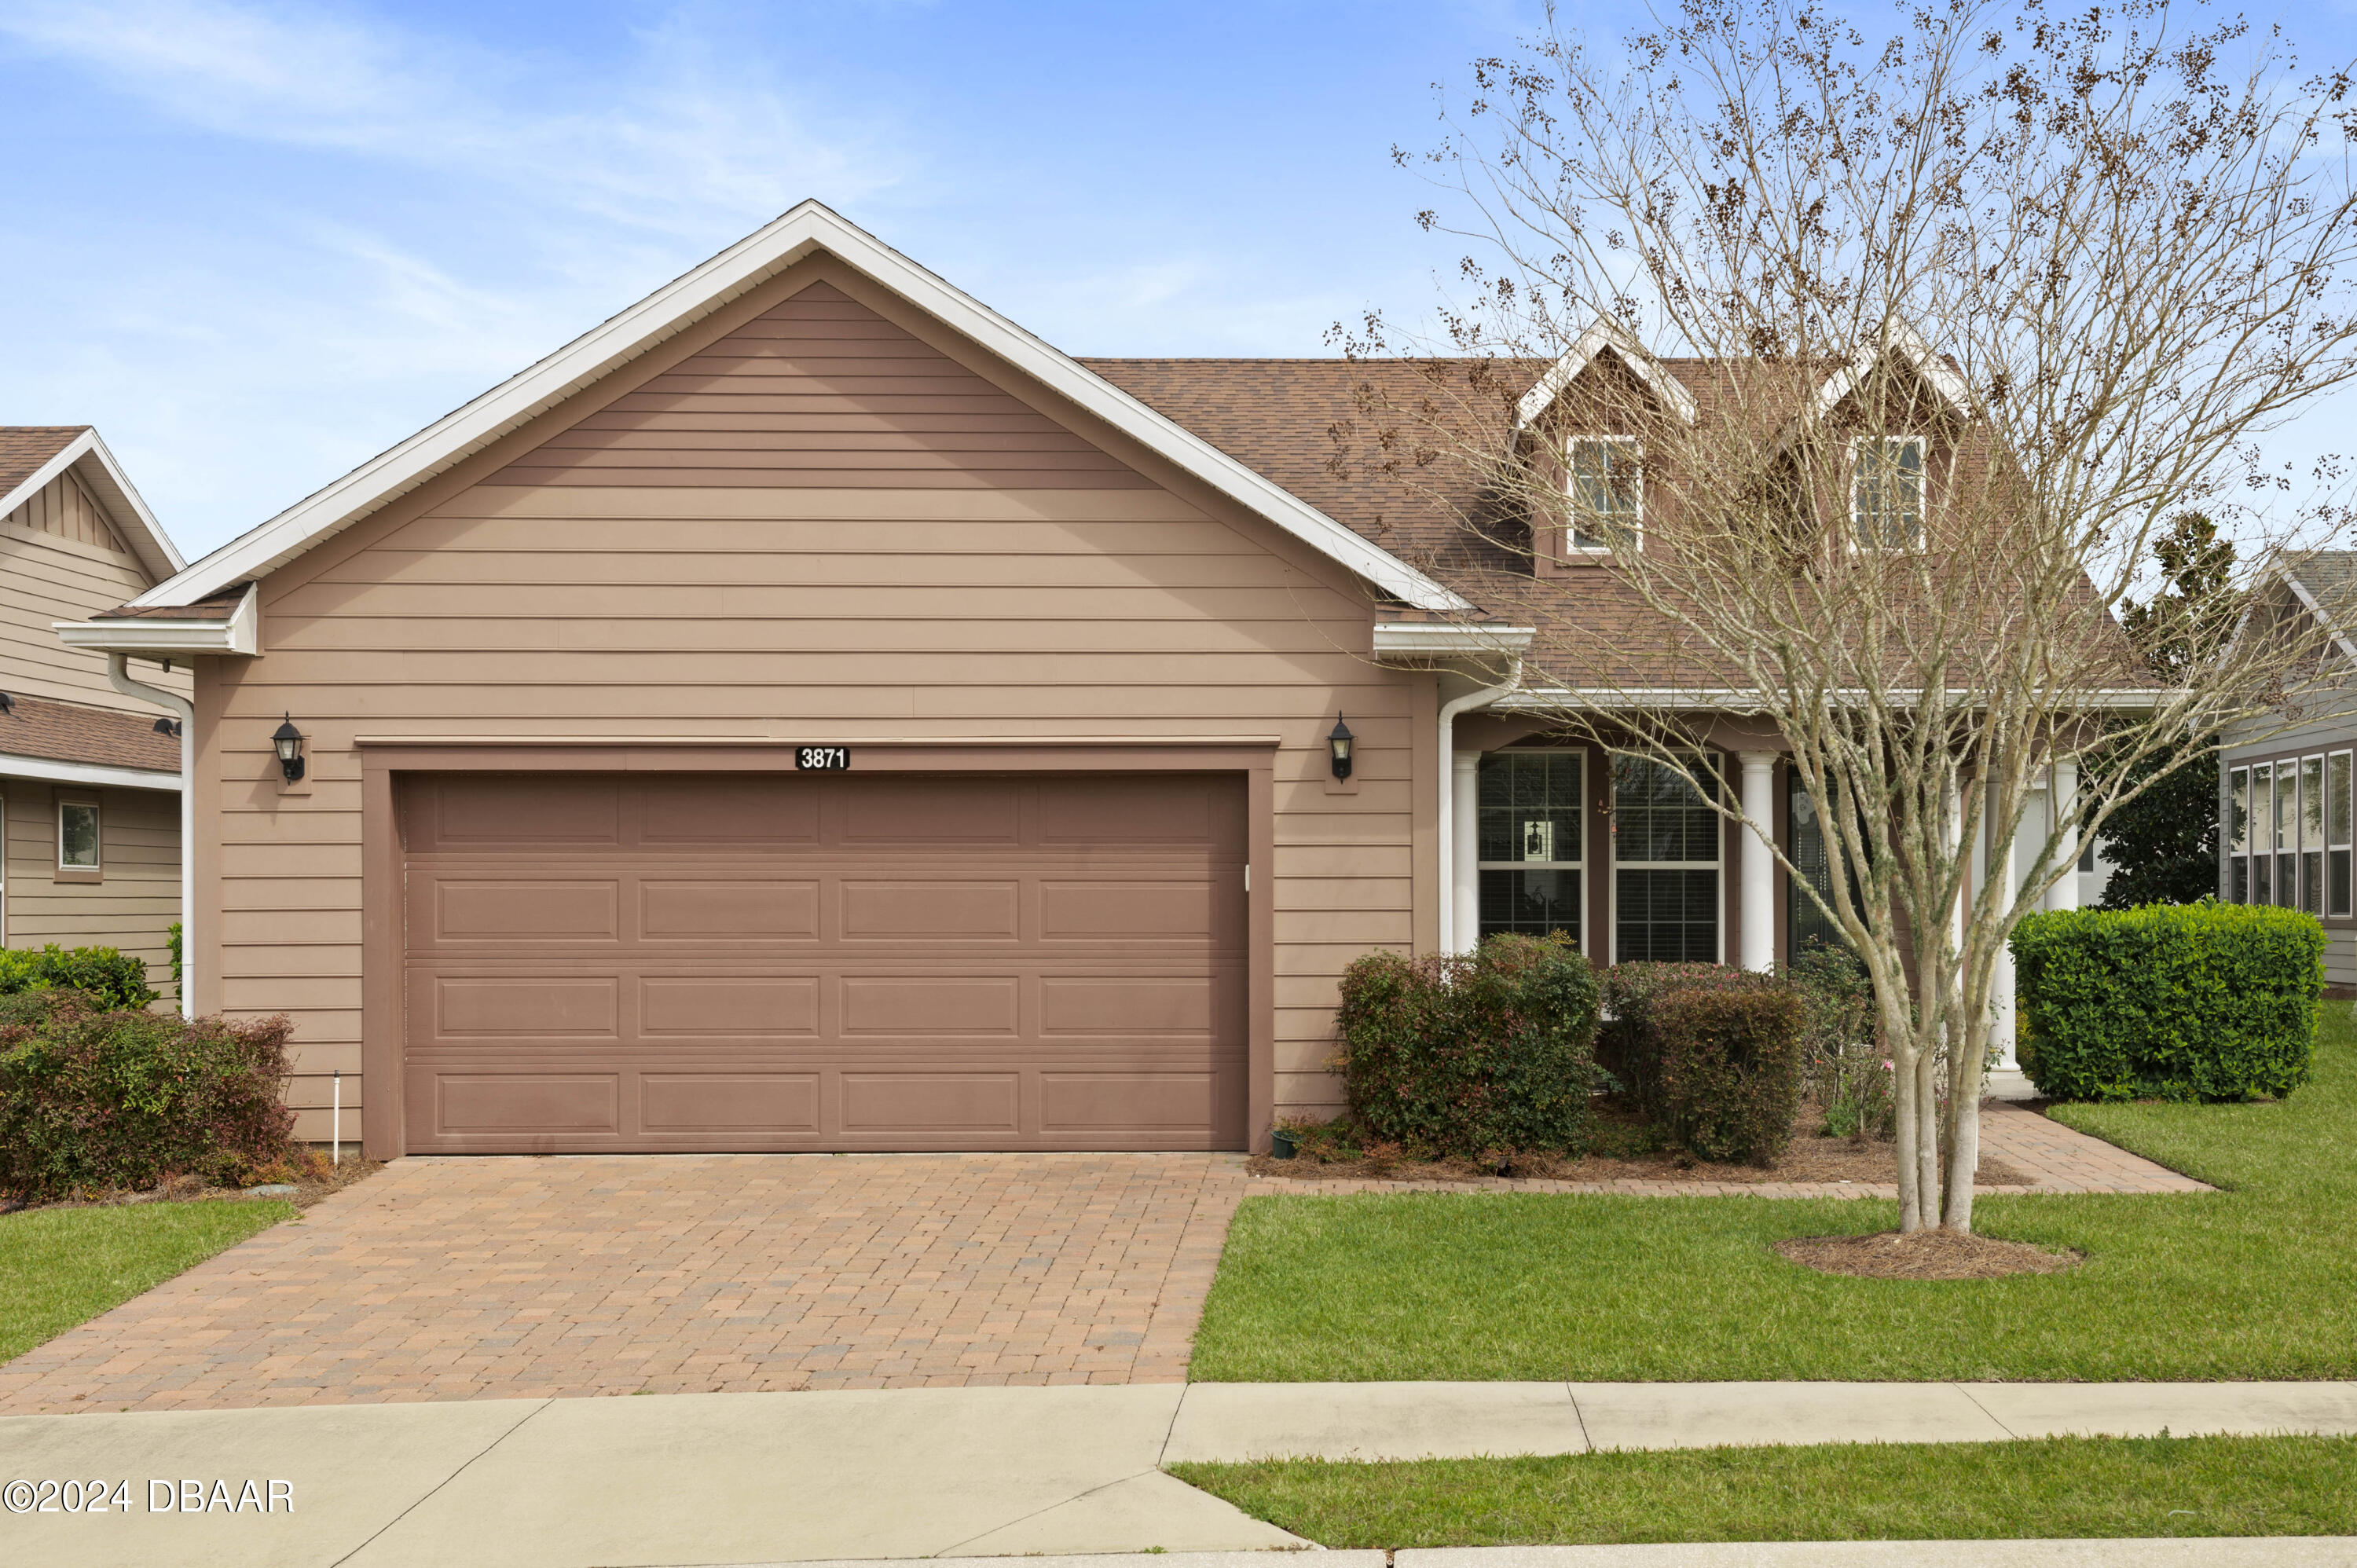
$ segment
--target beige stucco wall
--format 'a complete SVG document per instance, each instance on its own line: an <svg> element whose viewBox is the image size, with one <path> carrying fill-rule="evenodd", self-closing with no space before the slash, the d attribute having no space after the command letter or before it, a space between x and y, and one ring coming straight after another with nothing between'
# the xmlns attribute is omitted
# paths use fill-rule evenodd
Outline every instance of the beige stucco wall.
<svg viewBox="0 0 2357 1568"><path fill-rule="evenodd" d="M1274 875L1275 1101L1281 1112L1337 1104L1328 1075L1335 977L1370 946L1430 945L1430 832L1413 826L1414 802L1431 800L1433 677L1378 668L1368 657L1374 611L1345 573L822 257L746 298L662 349L264 582L262 659L206 660L199 686L198 821L213 828L199 854L199 1007L296 1017L303 1134L325 1137L328 1071L343 1070L347 1137L360 1126L361 792L357 736L754 736L852 743L880 737L1279 736ZM1049 441L1042 467L969 461L936 438L961 407L981 407L999 433L1013 417L905 346L876 375L929 381L942 398L912 456L905 442L810 455L810 442L770 419L748 458L706 431L694 477L605 469L587 478L533 457L554 434L629 425L631 407L690 408L731 365L680 365L816 280L857 300L957 369L1051 414L1109 464ZM307 788L282 790L267 739L285 712L310 738ZM1323 738L1340 711L1360 738L1354 788L1329 785ZM838 411L858 415L869 381L837 364ZM763 377L792 375L791 349Z"/></svg>
<svg viewBox="0 0 2357 1568"><path fill-rule="evenodd" d="M0 801L5 801L5 880L0 890L0 945L16 948L113 946L147 962L151 986L171 996L167 928L178 917L179 894L178 807L178 795L161 791L117 789L91 789L0 774ZM61 794L75 800L97 799L101 805L101 880L59 882L56 871L56 800Z"/></svg>

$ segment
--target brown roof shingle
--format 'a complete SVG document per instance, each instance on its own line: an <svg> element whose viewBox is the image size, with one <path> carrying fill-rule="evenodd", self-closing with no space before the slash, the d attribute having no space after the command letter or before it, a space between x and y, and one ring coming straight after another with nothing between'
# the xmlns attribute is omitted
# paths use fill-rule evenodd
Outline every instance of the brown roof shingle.
<svg viewBox="0 0 2357 1568"><path fill-rule="evenodd" d="M22 696L12 696L6 713L0 713L0 773L5 773L10 756L177 773L180 766L180 740L155 729L157 717Z"/></svg>
<svg viewBox="0 0 2357 1568"><path fill-rule="evenodd" d="M84 424L63 426L0 426L0 496L15 489L91 426Z"/></svg>

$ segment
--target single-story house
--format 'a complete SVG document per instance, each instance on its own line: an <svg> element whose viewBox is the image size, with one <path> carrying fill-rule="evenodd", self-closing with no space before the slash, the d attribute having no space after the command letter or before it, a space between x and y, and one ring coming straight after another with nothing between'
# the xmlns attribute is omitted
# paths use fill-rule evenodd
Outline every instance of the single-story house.
<svg viewBox="0 0 2357 1568"><path fill-rule="evenodd" d="M2219 899L2300 908L2319 918L2327 934L2325 981L2329 993L2344 998L2357 995L2357 909L2352 909L2352 766L2357 751L2357 694L2348 683L2322 682L2301 701L2314 714L2302 723L2298 713L2254 721L2227 735L2220 757ZM2342 628L2357 626L2357 551L2312 551L2291 556L2259 587L2258 610L2312 618L2334 634L2331 657L2357 662L2357 645Z"/></svg>
<svg viewBox="0 0 2357 1568"><path fill-rule="evenodd" d="M178 574L185 563L93 427L69 425L0 427L0 948L113 946L144 960L157 989L170 994L168 928L180 918L182 884L181 749L175 718L160 714L151 697L117 687L104 652L62 647L51 626L110 608ZM190 688L188 667L142 665L138 680L183 697Z"/></svg>
<svg viewBox="0 0 2357 1568"><path fill-rule="evenodd" d="M806 203L521 373L124 606L61 629L70 644L195 661L192 989L199 1010L291 1014L299 1027L302 1132L322 1139L333 1073L369 1152L1263 1148L1275 1116L1329 1111L1337 978L1367 950L1460 949L1493 929L1569 930L1597 959L1678 958L1769 965L1805 937L1806 916L1761 843L1731 831L1675 777L1548 737L1547 703L1516 679L1538 623L1484 613L1451 564L1444 521L1332 456L1362 381L1414 369L1331 360L1073 360L818 204ZM1732 716L1716 733L1726 776L1806 855L1776 736ZM1609 570L1544 549L1497 563L1585 617L1629 614ZM1673 383L1713 377L1622 342L1592 357ZM1532 372L1548 395L1585 371L1570 361Z"/></svg>

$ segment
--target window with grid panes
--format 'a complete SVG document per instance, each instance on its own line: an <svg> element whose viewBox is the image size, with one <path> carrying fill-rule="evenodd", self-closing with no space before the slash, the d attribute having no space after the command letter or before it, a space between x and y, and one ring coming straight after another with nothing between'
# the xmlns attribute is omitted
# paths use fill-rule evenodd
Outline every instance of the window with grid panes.
<svg viewBox="0 0 2357 1568"><path fill-rule="evenodd" d="M2274 766L2273 836L2275 853L2274 901L2280 907L2296 908L2298 904L2297 848L2298 822L2297 762L2292 759L2280 759Z"/></svg>
<svg viewBox="0 0 2357 1568"><path fill-rule="evenodd" d="M1540 935L1561 931L1578 942L1581 937L1584 756L1578 751L1555 750L1485 754L1478 768L1477 811L1480 936L1512 932Z"/></svg>
<svg viewBox="0 0 2357 1568"><path fill-rule="evenodd" d="M2331 918L2349 918L2352 913L2352 752L2340 751L2330 754L2327 762L2326 854L2327 889L2326 914Z"/></svg>
<svg viewBox="0 0 2357 1568"><path fill-rule="evenodd" d="M2299 827L2300 895L2298 907L2312 916L2321 916L2324 903L2324 759L2320 755L2301 758L2299 772Z"/></svg>
<svg viewBox="0 0 2357 1568"><path fill-rule="evenodd" d="M2248 902L2257 905L2273 904L2274 836L2271 817L2274 789L2272 764L2255 764L2250 769L2251 788L2249 822L2251 847Z"/></svg>
<svg viewBox="0 0 2357 1568"><path fill-rule="evenodd" d="M2247 766L2230 769L2228 816L2221 830L2227 842L2229 901L2239 904L2252 903L2251 889L2250 843L2250 792L2251 770Z"/></svg>
<svg viewBox="0 0 2357 1568"><path fill-rule="evenodd" d="M1668 764L1648 758L1613 758L1612 848L1614 878L1614 961L1719 962L1720 825L1718 815L1687 779ZM1698 757L1688 765L1703 779L1717 779L1705 759Z"/></svg>
<svg viewBox="0 0 2357 1568"><path fill-rule="evenodd" d="M1575 437L1568 443L1567 460L1571 519L1570 547L1576 552L1595 553L1636 546L1642 525L1639 443L1632 437Z"/></svg>

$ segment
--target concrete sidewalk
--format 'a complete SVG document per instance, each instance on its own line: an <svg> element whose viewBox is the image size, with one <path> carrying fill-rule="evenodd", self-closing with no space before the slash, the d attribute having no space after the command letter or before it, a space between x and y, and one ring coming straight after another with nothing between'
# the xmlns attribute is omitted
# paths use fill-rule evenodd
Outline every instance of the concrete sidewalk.
<svg viewBox="0 0 2357 1568"><path fill-rule="evenodd" d="M331 1564L575 1568L970 1555L1249 1550L1308 1545L1160 1472L1164 1463L1290 1455L1376 1458L1836 1441L1979 1441L2062 1433L2357 1432L2357 1384L1204 1384L868 1391L360 1405L0 1418L0 1562L28 1564ZM105 1483L106 1512L65 1511L91 1481Z"/></svg>

